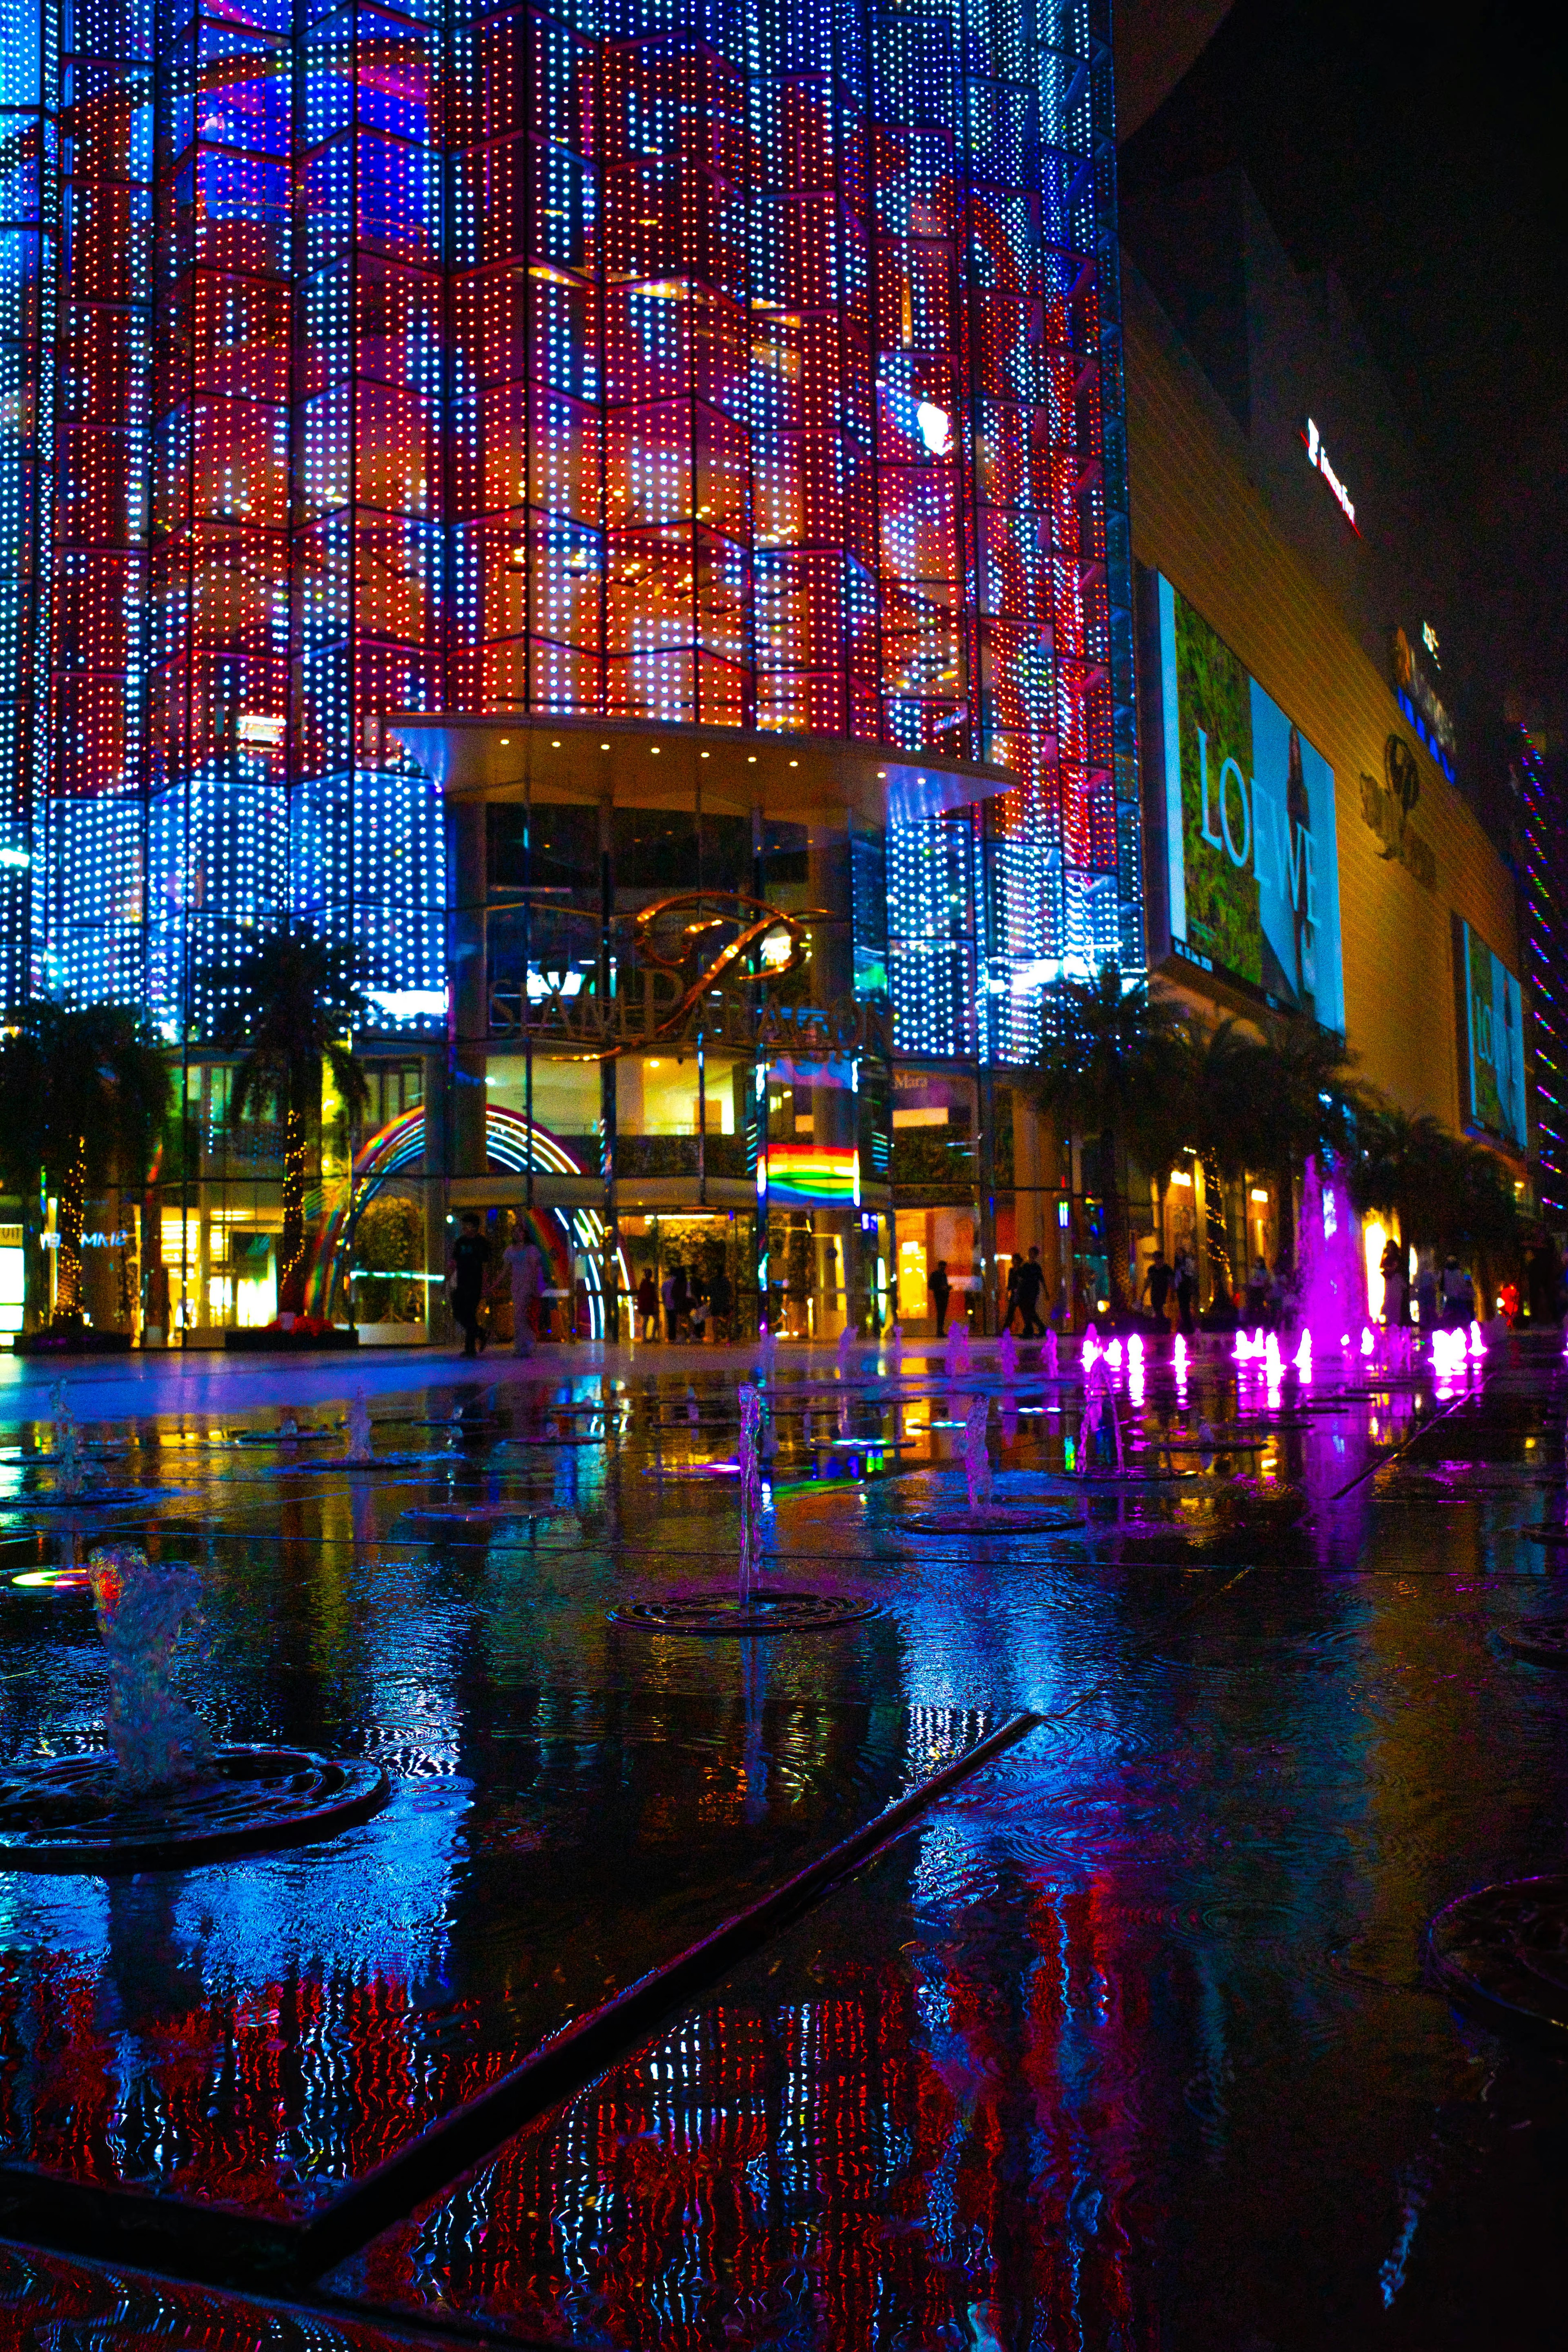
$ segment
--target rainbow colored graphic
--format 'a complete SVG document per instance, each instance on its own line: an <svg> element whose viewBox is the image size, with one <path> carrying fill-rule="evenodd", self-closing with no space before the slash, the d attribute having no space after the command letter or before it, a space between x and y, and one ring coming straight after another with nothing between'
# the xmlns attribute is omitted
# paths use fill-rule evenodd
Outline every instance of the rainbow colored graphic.
<svg viewBox="0 0 1568 2352"><path fill-rule="evenodd" d="M859 1154L857 1149L836 1150L806 1145L769 1144L766 1158L766 1186L773 1205L806 1203L848 1207L859 1205Z"/></svg>
<svg viewBox="0 0 1568 2352"><path fill-rule="evenodd" d="M353 1160L353 1183L323 1223L308 1292L308 1312L326 1318L339 1277L341 1252L356 1219L384 1181L425 1157L425 1113L422 1106L403 1115L363 1142ZM574 1255L585 1259L592 1337L604 1337L602 1276L605 1228L601 1214L589 1208L531 1213L525 1222L544 1253L555 1282L569 1282ZM521 1174L528 1167L529 1127L523 1116L490 1102L486 1106L486 1151L489 1163ZM582 1176L586 1172L554 1135L534 1124L531 1160L536 1173ZM624 1254L617 1254L617 1283L623 1296L630 1295L629 1275Z"/></svg>

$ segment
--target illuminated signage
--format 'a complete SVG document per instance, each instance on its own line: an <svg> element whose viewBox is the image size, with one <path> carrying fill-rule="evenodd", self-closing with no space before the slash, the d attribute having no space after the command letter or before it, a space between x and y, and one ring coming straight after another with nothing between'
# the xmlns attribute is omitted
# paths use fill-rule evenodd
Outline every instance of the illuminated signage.
<svg viewBox="0 0 1568 2352"><path fill-rule="evenodd" d="M1458 740L1451 718L1438 696L1424 658L1401 627L1392 632L1391 658L1394 693L1402 712L1429 752L1450 780L1454 779ZM1421 645L1436 667L1436 635L1428 624L1421 631Z"/></svg>
<svg viewBox="0 0 1568 2352"><path fill-rule="evenodd" d="M1455 917L1460 1028L1461 1086L1465 1120L1523 1151L1528 1139L1524 1074L1521 996L1519 980L1466 921Z"/></svg>
<svg viewBox="0 0 1568 2352"><path fill-rule="evenodd" d="M1318 426L1310 417L1300 436L1307 450L1310 464L1320 473L1328 485L1351 528L1360 536L1359 527L1356 522L1354 505L1345 486L1334 471Z"/></svg>
<svg viewBox="0 0 1568 2352"><path fill-rule="evenodd" d="M1392 733L1385 743L1384 760L1385 785L1363 772L1359 779L1363 822L1382 839L1384 859L1400 862L1426 889L1436 890L1436 858L1428 842L1409 824L1410 814L1419 798L1420 778L1415 756L1403 738Z"/></svg>
<svg viewBox="0 0 1568 2352"><path fill-rule="evenodd" d="M1173 951L1241 982L1283 1010L1309 1012L1324 1027L1344 1027L1333 771L1201 616L1163 576L1157 580L1170 926Z"/></svg>

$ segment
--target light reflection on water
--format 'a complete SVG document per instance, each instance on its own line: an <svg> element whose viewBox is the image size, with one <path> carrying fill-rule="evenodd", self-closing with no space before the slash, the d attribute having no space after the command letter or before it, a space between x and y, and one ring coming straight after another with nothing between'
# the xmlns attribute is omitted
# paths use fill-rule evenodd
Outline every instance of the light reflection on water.
<svg viewBox="0 0 1568 2352"><path fill-rule="evenodd" d="M1501 2189L1468 2041L1419 1984L1415 1938L1436 1903L1484 1875L1536 1866L1564 1775L1554 1696L1488 1646L1494 1618L1528 1613L1548 1570L1505 1532L1521 1514L1506 1496L1403 1513L1354 1476L1411 1430L1408 1404L1383 1394L1333 1412L1321 1370L1309 1416L1286 1406L1267 1451L1223 1454L1189 1483L1083 1495L1083 1529L1049 1540L911 1538L906 1519L959 1490L963 1393L942 1383L900 1418L909 1450L873 1480L809 1475L830 1436L874 1448L898 1426L885 1402L781 1396L768 1535L778 1579L870 1593L884 1613L846 1633L734 1646L628 1636L605 1622L616 1601L705 1581L733 1555L735 1497L720 1483L645 1478L729 1448L732 1385L706 1380L693 1426L682 1372L624 1397L631 1423L614 1445L508 1448L563 1421L498 1382L477 1391L496 1430L409 1481L248 1478L243 1456L166 1455L188 1491L145 1536L204 1564L216 1636L200 1699L218 1731L380 1757L399 1777L394 1806L329 1846L132 1883L0 1881L0 2146L47 2169L272 2213L305 2213L587 2007L779 1880L1018 1706L1054 1718L668 2032L344 2267L337 2284L363 2300L609 2346L1295 2343L1354 2342L1363 2310L1421 2311L1425 2343L1448 2344L1426 2246L1472 2202L1499 2228ZM0 1738L12 1756L91 1739L99 1672L86 1605L0 1589ZM1063 1430L1026 1387L990 1424L998 1503L1062 1498ZM1156 1450L1238 1411L1194 1366L1184 1408L1154 1374L1133 1433ZM437 1503L537 1508L547 1516L409 1542L399 1514ZM1456 1494L1479 1459L1446 1421L1428 1446ZM1500 1426L1489 1459L1514 1460L1528 1440ZM560 1401L604 1403L596 1381L576 1380ZM59 1542L17 1535L19 1566Z"/></svg>

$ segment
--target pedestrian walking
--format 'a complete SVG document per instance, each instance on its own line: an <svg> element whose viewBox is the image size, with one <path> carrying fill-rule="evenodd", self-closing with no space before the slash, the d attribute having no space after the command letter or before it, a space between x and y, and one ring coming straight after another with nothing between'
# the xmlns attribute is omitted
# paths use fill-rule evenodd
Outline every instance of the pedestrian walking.
<svg viewBox="0 0 1568 2352"><path fill-rule="evenodd" d="M1385 1244L1379 1263L1384 1283L1383 1320L1384 1327L1391 1329L1403 1327L1407 1320L1405 1254L1398 1241L1391 1236Z"/></svg>
<svg viewBox="0 0 1568 2352"><path fill-rule="evenodd" d="M472 1211L463 1213L458 1237L453 1244L448 1279L454 1317L465 1335L464 1358L474 1358L485 1344L480 1318L485 1279L490 1255L490 1245L481 1230L479 1215Z"/></svg>
<svg viewBox="0 0 1568 2352"><path fill-rule="evenodd" d="M502 1254L502 1261L508 1276L512 1307L514 1354L520 1357L531 1357L536 1335L535 1319L543 1288L544 1258L531 1236L521 1228L516 1237Z"/></svg>
<svg viewBox="0 0 1568 2352"><path fill-rule="evenodd" d="M1151 1316L1163 1327L1167 1328L1167 1304L1173 1278L1173 1271L1161 1245L1157 1244L1146 1272L1141 1296L1147 1297Z"/></svg>
<svg viewBox="0 0 1568 2352"><path fill-rule="evenodd" d="M710 1319L713 1326L716 1342L728 1341L731 1335L731 1320L733 1306L733 1290L727 1275L721 1266L714 1277L710 1297Z"/></svg>
<svg viewBox="0 0 1568 2352"><path fill-rule="evenodd" d="M637 1310L641 1323L641 1339L646 1341L658 1339L660 1303L659 1293L653 1269L644 1267L636 1295Z"/></svg>
<svg viewBox="0 0 1568 2352"><path fill-rule="evenodd" d="M937 1337L942 1338L944 1334L951 1286L945 1259L939 1259L927 1278L927 1288L931 1299Z"/></svg>
<svg viewBox="0 0 1568 2352"><path fill-rule="evenodd" d="M1264 1322L1268 1301L1269 1277L1267 1265L1260 1255L1254 1260L1247 1283L1245 1296L1245 1320L1249 1327L1260 1328Z"/></svg>
<svg viewBox="0 0 1568 2352"><path fill-rule="evenodd" d="M1015 1314L1019 1312L1018 1293L1018 1282L1024 1261L1020 1254L1014 1252L1007 1273L1003 1314L1000 1328L1005 1331L1010 1329Z"/></svg>
<svg viewBox="0 0 1568 2352"><path fill-rule="evenodd" d="M1473 1286L1469 1276L1459 1265L1456 1256L1451 1254L1446 1258L1440 1280L1440 1307L1443 1324L1451 1327L1468 1323L1473 1312Z"/></svg>
<svg viewBox="0 0 1568 2352"><path fill-rule="evenodd" d="M1027 1259L1019 1269L1016 1288L1016 1302L1023 1318L1020 1337L1026 1339L1032 1337L1045 1338L1045 1325L1038 1312L1045 1284L1044 1270L1040 1263L1038 1245L1031 1245Z"/></svg>
<svg viewBox="0 0 1568 2352"><path fill-rule="evenodd" d="M1184 1250L1179 1252L1174 1265L1175 1288L1180 1331L1186 1336L1192 1336L1195 1328L1193 1310L1196 1293L1196 1273L1190 1255Z"/></svg>

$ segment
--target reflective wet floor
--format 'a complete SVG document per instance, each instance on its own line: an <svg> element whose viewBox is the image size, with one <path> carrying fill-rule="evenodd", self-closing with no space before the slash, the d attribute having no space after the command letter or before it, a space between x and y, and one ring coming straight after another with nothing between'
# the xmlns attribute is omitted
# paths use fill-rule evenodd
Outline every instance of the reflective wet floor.
<svg viewBox="0 0 1568 2352"><path fill-rule="evenodd" d="M1125 1475L1102 1432L1084 1444L1080 1383L931 1363L781 1349L768 1390L763 1582L870 1609L840 1627L704 1639L642 1630L616 1612L733 1583L738 1539L738 1350L551 1351L550 1360L73 1367L68 1388L105 1503L58 1500L45 1381L16 1367L0 1416L1 1762L48 1759L101 1745L105 1676L89 1595L69 1572L106 1539L196 1567L207 1620L180 1674L215 1736L380 1761L394 1794L377 1816L323 1843L182 1871L0 1878L0 2341L364 2346L470 2337L599 2347L1298 2347L1558 2343L1568 2080L1557 2053L1454 2012L1423 1964L1430 1916L1468 1888L1563 1866L1568 1679L1509 1650L1505 1630L1558 1613L1567 1498L1559 1360L1507 1341L1461 1376L1380 1379L1361 1357L1279 1386L1211 1360L1119 1381ZM985 1395L996 1505L1066 1522L1046 1532L930 1532L966 1508L963 1422ZM363 1385L375 1466L348 1465L342 1421ZM928 1783L884 1837L824 1871L836 1848Z"/></svg>

